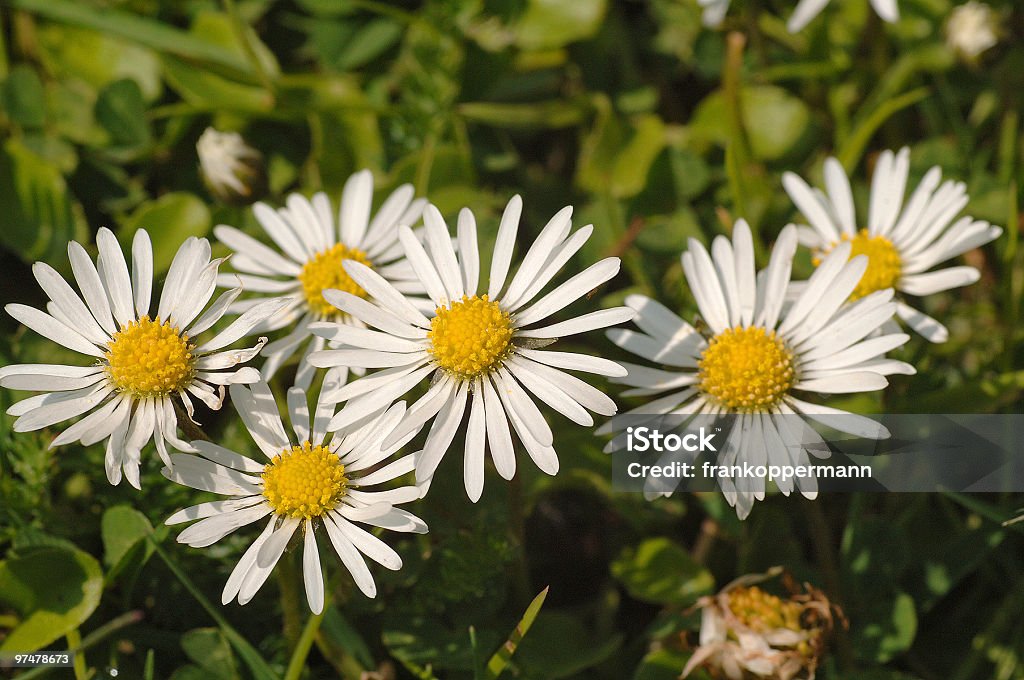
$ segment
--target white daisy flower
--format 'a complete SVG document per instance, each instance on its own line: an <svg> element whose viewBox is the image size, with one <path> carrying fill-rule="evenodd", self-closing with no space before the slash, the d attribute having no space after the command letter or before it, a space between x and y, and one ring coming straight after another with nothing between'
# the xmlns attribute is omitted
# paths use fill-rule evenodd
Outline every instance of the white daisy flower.
<svg viewBox="0 0 1024 680"><path fill-rule="evenodd" d="M424 213L426 248L406 226L399 233L407 256L436 308L429 319L380 275L359 262L345 262L347 273L376 300L375 304L344 291L328 291L324 296L340 309L379 331L332 323L313 324L313 332L350 347L312 354L311 362L318 367L351 366L385 369L344 386L333 397L347 403L331 422L331 429L344 428L396 399L430 376L433 382L426 394L411 406L403 424L384 444L436 417L416 466L417 481L426 486L452 441L471 401L466 438L464 478L468 497L478 501L483 489L485 446L489 446L498 473L507 480L514 476L516 464L509 422L538 468L553 476L559 469L551 429L528 392L580 425L593 425L588 409L606 417L616 411L615 403L601 391L560 369L578 370L608 376L624 375L623 369L612 361L585 355L536 349L561 337L610 326L631 319L633 310L623 307L601 310L556 323L540 324L618 273L619 258L609 257L585 269L537 300L537 296L593 233L590 225L571 233L571 207L566 207L551 219L531 246L511 281L508 276L523 203L517 195L509 203L502 217L490 267L486 294L479 294L480 266L475 218L467 208L459 214L457 236L459 255L455 253L444 218L432 205Z"/></svg>
<svg viewBox="0 0 1024 680"><path fill-rule="evenodd" d="M177 541L198 548L211 545L238 529L271 515L260 534L240 559L223 587L222 604L236 600L243 605L249 602L267 579L298 527L303 529L303 576L309 607L316 614L322 613L326 594L315 530L322 529L361 592L374 598L377 588L363 555L393 571L402 567L401 557L384 542L355 523L402 532L426 533L428 527L419 517L394 506L420 498L415 485L374 492L371 487L385 483L413 470L412 455L379 466L409 438L390 448L382 448L381 441L404 416L404 402L377 413L363 426L328 438L326 429L334 408L322 399L325 390L335 389L344 382L345 372L331 371L327 376L311 422L306 393L297 387L289 390L287 399L294 440L287 435L273 395L266 383L258 382L251 389L237 385L230 386L231 401L266 460L258 461L205 440L192 442L199 455L174 454L172 467L162 469L164 476L177 483L231 498L198 504L177 512L165 521L168 526L200 519L179 534Z"/></svg>
<svg viewBox="0 0 1024 680"><path fill-rule="evenodd" d="M402 247L398 240L398 224L411 224L418 220L425 203L423 199L413 200L414 190L411 185L400 186L386 199L372 219L373 176L367 169L351 176L344 186L336 229L329 199L319 192L310 200L298 194L289 195L286 207L276 210L260 202L253 206L255 216L281 253L231 226L219 225L213 230L217 238L235 252L230 264L240 273L222 274L218 280L221 286L241 286L245 291L261 295L234 304L230 311L240 312L264 299L280 299L287 303L285 309L256 330L266 332L294 325L290 333L266 346L262 376L268 381L286 360L306 345L295 380L297 386L308 389L316 370L308 362L308 354L324 348L324 340L312 334L309 327L312 322L327 320L358 324L350 316L338 312L324 297L323 290L338 289L365 299L367 293L342 268L342 261L353 260L369 267L399 289L408 292L422 292L408 263L402 259Z"/></svg>
<svg viewBox="0 0 1024 680"><path fill-rule="evenodd" d="M880 155L872 180L867 226L859 228L850 183L840 163L832 157L824 162L826 193L811 189L803 179L791 172L783 175L783 186L812 227L800 227L799 242L820 254L830 253L839 243L850 243L852 255L864 254L870 259L867 271L854 290L854 299L891 287L906 295L923 296L971 284L980 278L978 270L967 265L927 271L939 264L997 238L1002 232L1001 228L967 216L952 222L968 202L965 184L948 180L940 185L942 171L937 166L930 169L904 205L909 168L909 149L903 148L897 155L887 150ZM941 323L899 300L896 314L911 328L931 342L945 342L949 332Z"/></svg>
<svg viewBox="0 0 1024 680"><path fill-rule="evenodd" d="M254 357L267 341L264 337L250 349L223 350L282 307L276 300L254 306L205 343L196 343L194 338L217 323L241 291L229 289L207 308L216 286L217 269L224 260L212 259L209 241L191 237L179 249L168 272L155 317L150 317L153 276L152 245L146 230L137 231L133 241L131 273L113 233L104 227L96 235L100 258L95 264L80 243L69 242L68 253L81 296L50 266L40 262L32 266L35 277L50 300L46 312L21 304L8 304L5 311L25 326L69 349L96 358L90 366L38 364L11 365L0 368L0 387L46 392L15 403L7 413L18 417L13 429L18 432L35 431L89 413L54 439L51 447L78 441L87 446L106 439L105 471L111 484L118 485L123 474L134 488L139 488L140 451L152 438L163 461L169 461L166 442L184 451L192 448L178 437L173 398L181 400L190 418L195 414L190 395L216 410L222 405L225 384L255 382L260 376L253 367L225 371Z"/></svg>
<svg viewBox="0 0 1024 680"><path fill-rule="evenodd" d="M710 255L703 245L691 238L689 251L681 255L684 272L708 331L706 336L653 299L638 295L627 297L626 304L637 311L634 321L640 330L612 329L606 333L615 344L666 369L626 363L628 376L613 380L633 388L623 395L658 397L622 416L648 417L735 414L739 416L719 457L719 462L788 463L828 453L824 443L808 426L805 432L789 432L791 428L805 429L803 418L777 418L773 416L804 416L846 433L877 439L888 436L884 428L872 420L797 398L799 392L835 394L880 390L887 385L886 374L916 372L909 364L884 358L885 353L907 342L908 336L900 333L867 338L894 314L893 290L878 291L845 305L869 263L865 256L850 258L850 243L841 243L828 255L791 306L784 306L798 236L794 224L785 228L774 246L768 266L755 277L751 231L744 220L736 222L732 243L722 235L714 240ZM722 479L724 495L744 519L755 501L764 498L764 479L743 490ZM805 497L814 498L817 489L813 479L795 479ZM787 496L794 486L792 480L778 485Z"/></svg>
<svg viewBox="0 0 1024 680"><path fill-rule="evenodd" d="M796 33L805 27L829 4L830 0L800 0L787 23L787 29L792 33ZM702 19L705 25L715 28L721 24L728 10L731 0L697 0L699 5L704 8ZM877 14L885 21L892 23L899 19L899 12L897 0L870 0L872 6Z"/></svg>

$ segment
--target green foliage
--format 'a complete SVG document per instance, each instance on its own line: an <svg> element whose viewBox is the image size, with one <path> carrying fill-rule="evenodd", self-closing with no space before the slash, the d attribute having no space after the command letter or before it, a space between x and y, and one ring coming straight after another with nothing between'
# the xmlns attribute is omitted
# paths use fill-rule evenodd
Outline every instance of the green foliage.
<svg viewBox="0 0 1024 680"><path fill-rule="evenodd" d="M1 651L35 651L43 648L84 623L99 605L103 581L103 576L98 562L89 554L81 550L52 547L39 547L8 558L0 563L0 602L14 610L20 618L0 644Z"/></svg>

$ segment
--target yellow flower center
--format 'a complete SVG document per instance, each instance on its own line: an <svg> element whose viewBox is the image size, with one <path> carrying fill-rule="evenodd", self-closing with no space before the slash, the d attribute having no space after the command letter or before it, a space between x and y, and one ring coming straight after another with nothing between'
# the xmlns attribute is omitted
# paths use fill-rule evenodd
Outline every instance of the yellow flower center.
<svg viewBox="0 0 1024 680"><path fill-rule="evenodd" d="M308 440L301 445L286 449L266 465L262 474L263 494L277 515L306 519L322 516L336 506L345 494L348 481L345 475L345 468L336 455L323 446L312 446Z"/></svg>
<svg viewBox="0 0 1024 680"><path fill-rule="evenodd" d="M750 412L762 411L774 407L795 383L794 357L774 331L767 332L763 327L729 328L712 338L698 362L699 390L731 411Z"/></svg>
<svg viewBox="0 0 1024 680"><path fill-rule="evenodd" d="M854 237L844 234L842 240L851 242L850 258L860 255L867 255L869 263L865 273L850 296L850 300L856 300L878 290L894 287L900 278L902 267L901 257L892 242L883 236L871 236L866 229L861 229ZM823 259L819 256L814 259L815 266L819 265ZM831 252L836 244L832 244L825 253Z"/></svg>
<svg viewBox="0 0 1024 680"><path fill-rule="evenodd" d="M460 378L468 379L489 371L502 361L511 352L513 331L509 314L501 310L500 306L485 296L466 296L447 307L437 307L427 336L431 344L429 351L437 364L450 373Z"/></svg>
<svg viewBox="0 0 1024 680"><path fill-rule="evenodd" d="M729 609L743 624L757 632L765 632L782 628L801 632L801 616L802 608L800 603L790 600L784 600L755 586L737 588L728 592Z"/></svg>
<svg viewBox="0 0 1024 680"><path fill-rule="evenodd" d="M298 276L309 309L323 317L339 313L337 309L323 298L324 289L337 289L361 297L366 297L366 292L347 274L341 263L347 259L354 260L368 266L371 264L364 252L339 243L326 250L318 253L304 265Z"/></svg>
<svg viewBox="0 0 1024 680"><path fill-rule="evenodd" d="M105 354L107 362L106 372L117 390L141 398L165 396L187 388L195 373L193 351L196 347L189 343L189 336L167 322L144 316L137 321L131 321L114 334Z"/></svg>

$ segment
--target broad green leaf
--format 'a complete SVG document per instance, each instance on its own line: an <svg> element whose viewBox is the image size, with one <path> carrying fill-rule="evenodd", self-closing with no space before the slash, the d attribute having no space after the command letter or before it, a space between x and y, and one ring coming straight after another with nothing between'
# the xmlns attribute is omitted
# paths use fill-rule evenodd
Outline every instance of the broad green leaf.
<svg viewBox="0 0 1024 680"><path fill-rule="evenodd" d="M597 114L592 129L583 142L577 166L576 182L582 188L593 193L605 193L617 198L629 198L641 192L647 182L648 171L665 145L665 126L655 114L640 115L631 121L623 120L612 111L610 102L604 97L595 97L594 102Z"/></svg>
<svg viewBox="0 0 1024 680"><path fill-rule="evenodd" d="M158 56L151 50L118 37L93 30L72 26L48 24L39 29L40 57L49 72L60 74L65 78L79 79L92 87L96 91L117 80L127 78L136 81L147 101L152 101L159 97L163 89Z"/></svg>
<svg viewBox="0 0 1024 680"><path fill-rule="evenodd" d="M792 149L805 133L810 122L810 112L806 104L780 87L765 85L743 87L740 93L742 108L742 122L748 138L753 156L763 160L774 160L783 156ZM725 147L733 140L726 113L726 103L722 91L716 91L701 101L691 119L690 130L698 152L703 145L709 142Z"/></svg>
<svg viewBox="0 0 1024 680"><path fill-rule="evenodd" d="M166 271L178 249L187 237L191 236L202 237L208 233L212 217L206 204L193 194L182 192L171 192L141 206L125 220L122 231L123 243L130 243L136 229L145 228L150 236L153 244L154 270L158 273Z"/></svg>
<svg viewBox="0 0 1024 680"><path fill-rule="evenodd" d="M537 50L559 48L573 42L591 37L597 32L601 25L607 8L607 0L528 0L526 9L516 25L517 43L522 49Z"/></svg>
<svg viewBox="0 0 1024 680"><path fill-rule="evenodd" d="M648 653L642 660L631 680L678 680L681 672L689 658L689 654L678 650L670 649L660 649ZM706 677L701 669L688 676L694 680L702 680Z"/></svg>
<svg viewBox="0 0 1024 680"><path fill-rule="evenodd" d="M101 534L104 546L104 563L109 568L108 580L114 576L122 567L126 557L132 550L137 545L153 532L153 528L148 519L141 513L126 505L119 505L106 509L101 520ZM152 549L146 544L147 556Z"/></svg>
<svg viewBox="0 0 1024 680"><path fill-rule="evenodd" d="M44 126L46 114L45 97L42 83L34 70L26 65L20 64L12 68L4 82L0 91L3 109L11 120L21 126L28 128L38 128Z"/></svg>
<svg viewBox="0 0 1024 680"><path fill-rule="evenodd" d="M113 146L128 149L137 149L149 144L151 137L146 115L146 109L141 90L135 80L123 79L111 83L100 92L96 104L95 111L96 119L109 133Z"/></svg>
<svg viewBox="0 0 1024 680"><path fill-rule="evenodd" d="M511 658L515 653L523 639L535 621L548 594L548 588L544 588L533 600L527 608L522 617L503 645L489 660L486 667L486 677L490 679L498 678L506 668Z"/></svg>
<svg viewBox="0 0 1024 680"><path fill-rule="evenodd" d="M102 571L95 559L83 551L52 547L42 547L0 562L0 601L18 613L21 620L0 643L0 651L36 651L48 645L85 622L99 604L103 583Z"/></svg>
<svg viewBox="0 0 1024 680"><path fill-rule="evenodd" d="M667 538L650 538L635 548L627 548L611 565L613 575L622 583L633 597L653 603L686 606L693 604L699 596L709 593L714 589L714 580L710 572L695 562L689 553Z"/></svg>

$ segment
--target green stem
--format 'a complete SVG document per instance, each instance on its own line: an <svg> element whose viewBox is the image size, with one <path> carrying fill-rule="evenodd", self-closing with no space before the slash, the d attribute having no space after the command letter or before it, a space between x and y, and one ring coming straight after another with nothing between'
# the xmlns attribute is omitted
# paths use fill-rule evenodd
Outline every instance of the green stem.
<svg viewBox="0 0 1024 680"><path fill-rule="evenodd" d="M311 615L306 624L292 654L288 667L283 680L298 680L305 666L306 660L317 634L324 616L326 609L319 614Z"/></svg>
<svg viewBox="0 0 1024 680"><path fill-rule="evenodd" d="M73 658L73 667L75 680L85 680L88 676L84 650L80 649L82 641L79 630L76 628L69 631L66 635L69 649L78 649Z"/></svg>

